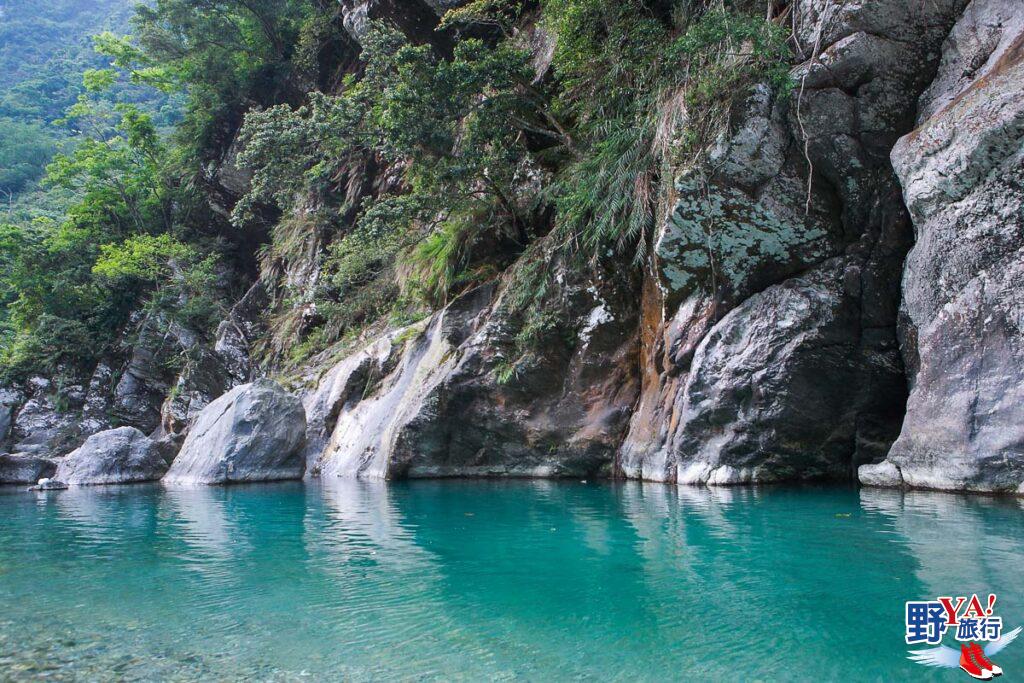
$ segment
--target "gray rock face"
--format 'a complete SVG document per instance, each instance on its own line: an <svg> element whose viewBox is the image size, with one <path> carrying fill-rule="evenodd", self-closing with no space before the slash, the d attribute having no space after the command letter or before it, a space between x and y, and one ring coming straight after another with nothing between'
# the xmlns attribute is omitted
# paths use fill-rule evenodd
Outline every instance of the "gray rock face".
<svg viewBox="0 0 1024 683"><path fill-rule="evenodd" d="M56 462L50 459L26 453L18 453L16 454L0 454L0 484L15 484L36 483L39 479L53 476L56 469Z"/></svg>
<svg viewBox="0 0 1024 683"><path fill-rule="evenodd" d="M14 414L22 400L20 393L8 388L0 388L0 443L5 443L10 435L13 422Z"/></svg>
<svg viewBox="0 0 1024 683"><path fill-rule="evenodd" d="M351 420L350 416L341 417L347 408L349 413L364 399L367 388L373 389L376 384L393 373L406 347L400 340L406 332L398 331L382 337L360 351L348 357L333 367L321 377L315 390L307 394L303 399L307 420L307 430L303 453L307 476L322 476L326 467L328 477L340 464L340 458L326 452L341 418L345 423ZM423 331L419 326L411 330L411 335L418 336Z"/></svg>
<svg viewBox="0 0 1024 683"><path fill-rule="evenodd" d="M859 467L858 475L861 483L867 486L886 487L894 488L903 486L902 477L898 468L888 460L875 464L864 464Z"/></svg>
<svg viewBox="0 0 1024 683"><path fill-rule="evenodd" d="M917 241L908 257L903 277L904 311L903 338L912 387L902 431L887 460L901 477L881 483L870 469L860 472L863 483L958 490L1019 491L1024 484L1024 282L1024 7L1014 0L974 0L949 36L938 76L922 99L919 127L896 144L891 159L904 187L904 195L914 221Z"/></svg>
<svg viewBox="0 0 1024 683"><path fill-rule="evenodd" d="M806 61L793 71L798 90L785 102L776 101L766 89L758 88L711 151L708 167L681 179L676 209L657 235L652 261L652 281L645 286L642 329L644 386L618 461L625 476L663 481L722 484L764 480L853 477L857 464L881 460L898 431L905 392L897 341L898 279L912 231L888 157L892 144L911 127L918 95L926 88L937 63L938 48L966 1L944 0L911 7L903 0L837 3L826 0L801 0L794 5L797 44Z"/></svg>
<svg viewBox="0 0 1024 683"><path fill-rule="evenodd" d="M310 472L324 476L382 478L472 476L579 476L612 473L613 459L637 393L635 288L631 283L610 278L595 285L569 282L567 274L555 275L559 290L549 310L560 312L559 330L550 334L541 351L519 358L509 357L512 338L517 332L502 292L486 286L468 294L411 331L390 334L331 370L306 402L311 413Z"/></svg>
<svg viewBox="0 0 1024 683"><path fill-rule="evenodd" d="M159 330L159 326L147 318L140 323L137 343L132 347L132 355L113 392L112 412L122 424L128 424L148 433L155 429L160 423L160 407L170 387L170 378L164 366L167 351L174 350L174 345Z"/></svg>
<svg viewBox="0 0 1024 683"><path fill-rule="evenodd" d="M875 353L859 341L860 318L857 266L842 260L829 261L807 275L784 282L746 300L724 318L699 345L683 394L680 430L672 446L678 455L674 480L687 484L731 484L758 481L852 477L858 434L865 434L869 426L861 423L871 413L878 394L900 393L898 358L892 353Z"/></svg>
<svg viewBox="0 0 1024 683"><path fill-rule="evenodd" d="M69 454L59 462L54 478L69 485L92 485L132 483L159 480L167 470L169 465L166 451L161 445L148 438L140 431L131 427L122 427L97 433L89 437L82 446Z"/></svg>
<svg viewBox="0 0 1024 683"><path fill-rule="evenodd" d="M41 377L30 378L21 388L0 388L0 443L8 442L11 452L33 454L49 458L61 456L80 445L86 437L108 427L113 375L108 364L102 362L95 370L87 385L62 385Z"/></svg>
<svg viewBox="0 0 1024 683"><path fill-rule="evenodd" d="M161 408L161 427L164 433L179 436L184 434L203 409L213 400L230 389L253 380L254 371L250 357L251 343L263 330L257 321L268 303L268 298L262 284L256 283L231 310L227 318L220 323L212 350L198 345L192 349L193 360L179 376Z"/></svg>
<svg viewBox="0 0 1024 683"><path fill-rule="evenodd" d="M27 399L15 410L11 432L12 452L30 453L44 457L54 457L67 452L81 443L81 431L76 411L61 407L56 388L49 380L42 378L32 378L27 382L26 391Z"/></svg>
<svg viewBox="0 0 1024 683"><path fill-rule="evenodd" d="M205 407L195 421L179 453L163 481L172 484L223 484L243 482L297 479L302 477L304 468L301 452L306 430L306 418L301 402L272 381L264 379L234 388Z"/></svg>
<svg viewBox="0 0 1024 683"><path fill-rule="evenodd" d="M392 24L416 42L435 42L441 37L434 34L434 30L443 14L450 9L467 4L469 0L340 0L344 27L354 41L358 44L365 35L372 21L384 21Z"/></svg>

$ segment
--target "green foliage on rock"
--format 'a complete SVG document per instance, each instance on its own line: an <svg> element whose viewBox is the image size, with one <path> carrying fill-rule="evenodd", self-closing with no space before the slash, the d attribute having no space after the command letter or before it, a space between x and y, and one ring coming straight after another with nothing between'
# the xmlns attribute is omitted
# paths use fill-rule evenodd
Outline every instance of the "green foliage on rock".
<svg viewBox="0 0 1024 683"><path fill-rule="evenodd" d="M132 71L138 80L167 87L174 83L187 88L188 98L185 120L179 127L178 142L202 155L217 146L222 125L237 117L248 99L269 104L290 87L290 59L295 49L300 29L312 6L308 0L158 0L151 4L138 5L133 19L134 43L121 42L116 51L118 66Z"/></svg>
<svg viewBox="0 0 1024 683"><path fill-rule="evenodd" d="M445 15L436 34L412 40L385 22L371 24L356 46L344 32L338 3L319 0L157 0L137 8L130 39L114 29L95 38L103 58L79 65L83 79L62 102L69 110L59 122L77 138L52 159L45 182L56 201L43 213L12 212L0 235L7 249L0 261L0 294L4 299L2 362L10 374L88 365L115 346L134 312L146 311L165 324L205 330L222 314L219 255L227 251L254 253L275 300L264 345L268 359L298 361L383 319L415 319L479 284L501 278L516 329L503 377L514 377L517 358L563 330L550 305L552 268L592 267L621 253L643 258L657 218L671 200L674 179L684 170L698 170L713 140L726 128L732 107L754 84L767 82L783 95L788 88L786 31L749 0L549 0L473 0ZM204 226L203 195L235 150L238 166L253 173L248 190L216 237ZM0 145L0 159L49 158L53 148L45 129L5 110L0 101L0 129L19 141ZM174 137L162 135L162 114L108 95L142 88L188 99ZM0 189L16 193L35 182L40 166L7 163L0 174ZM258 250L245 242L266 235Z"/></svg>
<svg viewBox="0 0 1024 683"><path fill-rule="evenodd" d="M0 266L0 285L5 305L3 344L0 348L0 364L9 379L36 373L77 375L88 371L104 354L114 352L133 311L143 305L166 312L166 321L203 318L203 314L181 294L188 289L207 299L213 292L208 278L200 283L200 271L209 272L211 265L195 256L196 248L169 237L181 229L176 219L194 199L175 183L172 155L160 137L151 116L128 104L109 107L82 99L71 109L70 116L81 129L94 131L95 137L84 137L69 152L56 155L48 167L44 183L73 197L59 220L40 218L28 223L3 225L4 259ZM171 280L183 283L171 297L164 282L172 264L181 274Z"/></svg>
<svg viewBox="0 0 1024 683"><path fill-rule="evenodd" d="M553 64L561 87L555 103L574 123L581 154L563 170L554 194L569 241L581 244L593 254L602 254L609 244L633 248L638 258L644 255L657 209L667 201L675 175L684 167L696 168L713 137L723 130L733 101L746 95L749 87L763 80L784 91L789 57L785 30L755 13L764 9L741 2L719 3L706 11L699 3L678 3L670 17L657 17L642 0L549 0L544 4L545 20L559 38Z"/></svg>

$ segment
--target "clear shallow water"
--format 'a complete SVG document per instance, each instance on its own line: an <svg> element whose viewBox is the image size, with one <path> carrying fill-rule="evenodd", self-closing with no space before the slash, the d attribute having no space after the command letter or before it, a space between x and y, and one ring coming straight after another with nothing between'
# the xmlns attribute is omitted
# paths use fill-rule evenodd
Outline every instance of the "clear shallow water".
<svg viewBox="0 0 1024 683"><path fill-rule="evenodd" d="M1018 501L935 494L821 489L703 490L658 485L467 481L463 482L292 484L174 491L153 487L96 488L44 494L0 490L0 680L239 680L521 679L530 680L960 680L962 673L929 671L904 659L902 602L941 595L994 591L1007 628L1024 623L1024 509ZM1010 680L1024 672L1024 639L996 658Z"/></svg>

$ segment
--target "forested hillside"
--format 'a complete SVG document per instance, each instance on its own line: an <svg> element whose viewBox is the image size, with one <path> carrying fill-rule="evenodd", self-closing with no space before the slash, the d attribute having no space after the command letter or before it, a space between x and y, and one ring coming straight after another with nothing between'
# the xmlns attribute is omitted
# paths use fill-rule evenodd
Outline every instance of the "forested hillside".
<svg viewBox="0 0 1024 683"><path fill-rule="evenodd" d="M86 71L104 67L109 61L94 51L94 37L105 32L125 34L136 3L132 0L58 0L42 3L25 0L4 0L0 5L0 191L6 203L40 178L48 161L59 143L75 135L75 128L60 122L68 110L85 91L83 75ZM149 90L121 86L110 98L145 103L156 111L162 123L169 124L175 119L174 102Z"/></svg>
<svg viewBox="0 0 1024 683"><path fill-rule="evenodd" d="M670 187L665 166L701 152L702 137L744 84L766 77L787 96L784 31L740 3L729 9L696 12L558 0L542 4L477 2L450 13L438 28L411 39L386 22L366 23L359 46L346 31L344 10L331 2L199 3L171 0L138 10L131 41L99 40L114 69L86 71L87 93L67 113L67 121L88 136L72 153L56 157L45 182L77 193L68 216L44 231L23 226L9 234L14 256L9 281L15 330L5 353L9 373L88 371L108 350L138 305L160 311L164 326L177 319L200 335L216 320L215 271L271 272L302 260L312 238L322 243L310 264L320 272L293 291L280 290L266 341L267 361L294 363L388 316L420 317L459 293L501 274L534 244L553 245L584 264L613 247L641 256L647 245L656 204ZM187 114L175 135L163 139L150 112L128 105L106 106L108 91L127 82L188 93ZM225 153L247 111L248 116L234 146L255 181L221 206L232 225L196 216L211 211L198 182ZM521 353L529 352L529 340L553 325L539 306L538 260L529 257L523 266ZM562 36L548 76L536 77L529 45L515 28L526 12L536 16L530 21ZM669 144L684 133L659 117L659 97L682 86L690 107L701 110L681 144ZM402 175L382 189L361 188L368 165L386 165ZM270 230L258 263L232 260L251 245L238 234ZM668 66L683 59L707 64L694 78ZM52 61L37 67L61 79L73 69ZM22 66L23 89L40 88L31 64ZM745 46L742 59L723 61L714 53ZM55 97L25 97L46 103L48 117Z"/></svg>

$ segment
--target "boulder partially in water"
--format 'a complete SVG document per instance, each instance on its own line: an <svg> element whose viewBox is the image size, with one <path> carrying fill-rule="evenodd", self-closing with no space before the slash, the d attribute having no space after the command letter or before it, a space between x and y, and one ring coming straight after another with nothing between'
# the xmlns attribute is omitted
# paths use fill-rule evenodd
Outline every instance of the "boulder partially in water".
<svg viewBox="0 0 1024 683"><path fill-rule="evenodd" d="M656 227L642 306L641 347L643 387L617 462L623 474L631 478L717 485L788 479L850 479L859 464L882 460L899 431L906 390L898 343L899 279L904 256L912 241L911 226L888 155L893 143L910 130L917 99L937 66L939 47L967 0L938 0L918 7L899 0L837 3L826 0L792 2L794 45L805 61L790 73L800 87L794 97L782 98L762 85L736 106L703 167L678 178L672 212Z"/></svg>
<svg viewBox="0 0 1024 683"><path fill-rule="evenodd" d="M678 460L676 478L679 483L724 485L783 479L841 479L851 476L850 453L856 453L869 420L877 421L877 394L899 395L898 356L894 344L886 350L875 349L858 335L860 316L857 266L838 258L799 278L793 278L752 297L725 317L698 347L685 387L680 411L682 426L673 445Z"/></svg>
<svg viewBox="0 0 1024 683"><path fill-rule="evenodd" d="M178 455L163 481L174 484L223 484L243 482L301 479L304 469L301 448L305 440L306 418L302 403L272 380L262 379L250 384L239 386L212 402L198 415Z"/></svg>
<svg viewBox="0 0 1024 683"><path fill-rule="evenodd" d="M89 437L82 446L69 454L59 463L54 478L69 485L92 485L134 483L159 480L166 472L169 466L165 448L159 443L150 439L140 431L132 427L122 427L97 433Z"/></svg>
<svg viewBox="0 0 1024 683"><path fill-rule="evenodd" d="M0 484L17 484L36 483L39 479L52 476L56 469L56 464L53 460L30 453L5 454L0 454Z"/></svg>
<svg viewBox="0 0 1024 683"><path fill-rule="evenodd" d="M858 476L861 483L867 486L871 486L893 488L900 488L903 484L903 479L899 469L892 463L888 461L884 461L876 464L866 464L859 467Z"/></svg>

